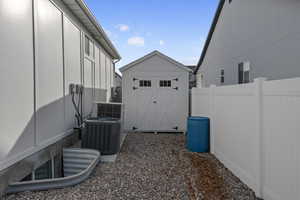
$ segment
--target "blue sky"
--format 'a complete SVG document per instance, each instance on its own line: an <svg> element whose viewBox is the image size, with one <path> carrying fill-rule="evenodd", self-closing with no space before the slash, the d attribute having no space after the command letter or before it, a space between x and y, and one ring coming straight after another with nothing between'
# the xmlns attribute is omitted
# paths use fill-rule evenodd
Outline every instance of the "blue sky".
<svg viewBox="0 0 300 200"><path fill-rule="evenodd" d="M92 11L123 58L117 65L118 68L155 50L158 50L180 62L187 65L196 64L199 58L217 6L219 0L100 0L85 0L88 6Z"/></svg>

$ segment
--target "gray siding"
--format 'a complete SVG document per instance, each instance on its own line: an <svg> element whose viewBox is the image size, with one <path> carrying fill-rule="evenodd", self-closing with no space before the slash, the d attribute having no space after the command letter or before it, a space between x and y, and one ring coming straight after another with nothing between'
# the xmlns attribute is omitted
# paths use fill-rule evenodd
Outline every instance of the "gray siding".
<svg viewBox="0 0 300 200"><path fill-rule="evenodd" d="M300 46L300 1L296 0L252 0L250 1L234 1L230 4L226 1L202 65L197 73L203 73L205 87L213 84L220 85L220 68L225 69L225 84L238 84L238 63L248 60L251 64L251 71L250 80L259 77L265 77L270 80L298 77L300 76L299 58Z"/></svg>
<svg viewBox="0 0 300 200"><path fill-rule="evenodd" d="M115 73L114 84L115 87L121 87L122 85L122 78L118 75Z"/></svg>

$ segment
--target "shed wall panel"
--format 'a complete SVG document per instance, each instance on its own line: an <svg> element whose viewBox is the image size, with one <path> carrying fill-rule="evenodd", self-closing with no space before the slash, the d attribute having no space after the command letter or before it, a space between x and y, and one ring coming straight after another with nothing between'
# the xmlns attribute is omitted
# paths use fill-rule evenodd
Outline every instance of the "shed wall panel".
<svg viewBox="0 0 300 200"><path fill-rule="evenodd" d="M182 72L183 70L176 66L174 68L174 64L165 59L162 58L162 57L155 55L148 59L143 61L142 63L137 64L133 67L128 69L127 71L133 71L146 72L144 73L151 72L162 72L160 73L166 72L164 73L173 72Z"/></svg>

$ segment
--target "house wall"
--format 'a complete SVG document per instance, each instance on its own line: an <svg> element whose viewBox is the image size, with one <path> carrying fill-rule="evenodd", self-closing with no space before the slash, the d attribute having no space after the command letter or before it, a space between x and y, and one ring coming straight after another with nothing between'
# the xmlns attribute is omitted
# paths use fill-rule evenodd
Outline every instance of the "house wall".
<svg viewBox="0 0 300 200"><path fill-rule="evenodd" d="M99 84L100 86L98 87L97 80L93 80L96 88L95 91L95 100L98 101L109 101L111 97L110 92L110 88L114 86L110 84L111 79L112 81L113 79L113 75L109 72L114 71L113 64L113 59L111 55L96 41L93 38L93 37L80 21L74 16L61 0L52 0L58 7L62 9L65 14L66 15L67 15L69 19L71 19L73 24L77 26L81 31L82 35L82 45L84 45L84 35L87 35L91 40L91 46L90 44L91 51L94 51L93 55L89 57L89 60L92 60L94 65L93 70L95 74L95 78L99 75L95 73L97 73L98 61L99 63L99 74L100 72L99 79L100 77ZM106 93L107 98L105 100L101 97L99 97L99 93L103 95L103 89L107 91L107 95ZM106 64L106 60L108 60L109 64ZM98 56L99 55L99 62L98 60ZM98 50L99 50L99 54L98 54ZM84 57L86 57L85 54Z"/></svg>
<svg viewBox="0 0 300 200"><path fill-rule="evenodd" d="M74 117L75 111L73 105L70 103L72 98L69 92L69 86L71 83L76 84L81 84L82 80L81 73L81 46L80 48L81 36L80 29L73 25L73 23L66 17L64 17L64 46L65 66L64 70L65 78L65 82L64 86L65 86L64 92L65 98L65 102L67 102L65 105L65 118L66 128L69 129L73 128L75 121Z"/></svg>
<svg viewBox="0 0 300 200"><path fill-rule="evenodd" d="M268 81L261 79L256 79L254 83L230 86L203 88L194 88L192 92L192 116L205 116L209 117L211 122L210 127L211 151L228 168L245 183L253 189L258 197L268 200L278 200L282 199L289 200L300 199L300 184L299 167L300 159L298 155L300 150L299 143L299 134L300 92L300 78Z"/></svg>
<svg viewBox="0 0 300 200"><path fill-rule="evenodd" d="M121 87L122 85L122 78L115 74L114 82L114 86L117 87Z"/></svg>
<svg viewBox="0 0 300 200"><path fill-rule="evenodd" d="M74 114L74 110L69 92L69 83L82 84L86 87L83 105L85 114L89 114L95 100L106 101L106 91L110 83L105 83L105 88L101 85L104 77L105 81L110 80L110 73L103 70L107 66L102 64L100 57L102 52L108 61L112 62L112 58L90 35L84 27L60 1L38 0L1 0L0 5L0 20L2 27L0 34L0 84L0 89L2 93L0 101L0 109L2 114L0 118L1 131L0 140L0 171L8 167L30 155L60 140L73 132L73 128L76 124ZM93 54L94 58L90 63L85 57L83 49L84 45L84 34L89 35L93 41L91 47L97 55ZM107 69L111 70L112 64ZM98 45L99 51L95 49ZM98 95L96 100L96 90Z"/></svg>
<svg viewBox="0 0 300 200"><path fill-rule="evenodd" d="M0 33L1 38L0 43L0 84L1 98L0 102L1 117L0 115L1 132L0 159L2 162L13 147L22 132L28 136L27 140L23 142L25 143L23 149L31 148L34 144L34 126L33 122L34 106L34 97L33 50L32 44L33 42L32 36L33 32L32 13L31 0L25 0L21 3L16 0L4 0L0 2L0 21L2 26Z"/></svg>
<svg viewBox="0 0 300 200"><path fill-rule="evenodd" d="M204 73L204 86L208 86L212 84L220 85L220 69L225 68L225 85L238 83L238 63L245 61L249 61L251 65L251 81L258 77L266 77L270 80L298 77L300 76L299 58L298 53L300 50L300 23L299 16L300 2L296 0L270 0L232 1L231 5L227 0L222 11L211 41L202 65L198 73Z"/></svg>

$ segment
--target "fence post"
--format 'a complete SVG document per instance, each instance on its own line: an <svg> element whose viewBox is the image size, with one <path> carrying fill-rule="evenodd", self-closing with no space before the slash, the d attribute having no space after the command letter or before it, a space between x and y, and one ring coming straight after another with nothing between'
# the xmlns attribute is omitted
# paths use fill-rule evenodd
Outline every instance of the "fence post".
<svg viewBox="0 0 300 200"><path fill-rule="evenodd" d="M256 134L258 143L257 160L257 171L258 169L257 176L257 181L256 179L257 185L257 190L256 188L257 194L256 194L259 198L263 198L264 172L264 146L263 125L263 84L265 80L266 82L266 78L256 78L258 79L254 79L255 87L255 98L256 104L255 102L256 110L256 122L255 120L256 128L255 132Z"/></svg>
<svg viewBox="0 0 300 200"><path fill-rule="evenodd" d="M215 143L214 145L215 137L214 125L215 121L215 91L216 85L211 85L209 91L209 107L210 129L210 152L213 154L215 154Z"/></svg>

